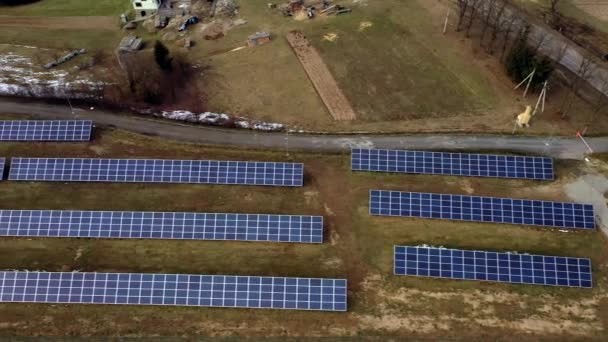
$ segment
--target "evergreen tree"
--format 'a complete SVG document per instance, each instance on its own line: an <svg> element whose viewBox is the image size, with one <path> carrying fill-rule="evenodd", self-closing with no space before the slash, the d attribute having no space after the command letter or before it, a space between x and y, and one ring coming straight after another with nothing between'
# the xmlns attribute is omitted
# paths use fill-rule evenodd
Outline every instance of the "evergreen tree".
<svg viewBox="0 0 608 342"><path fill-rule="evenodd" d="M170 52L165 45L161 42L157 40L154 47L154 54L155 60L161 70L166 71L170 71L172 68L172 58L169 57Z"/></svg>
<svg viewBox="0 0 608 342"><path fill-rule="evenodd" d="M528 45L529 31L529 27L526 27L519 35L510 52L506 59L505 64L507 70L507 74L516 82L520 82L528 76L535 68L536 71L531 84L532 89L538 90L549 77L554 68L552 62L546 57L538 54Z"/></svg>

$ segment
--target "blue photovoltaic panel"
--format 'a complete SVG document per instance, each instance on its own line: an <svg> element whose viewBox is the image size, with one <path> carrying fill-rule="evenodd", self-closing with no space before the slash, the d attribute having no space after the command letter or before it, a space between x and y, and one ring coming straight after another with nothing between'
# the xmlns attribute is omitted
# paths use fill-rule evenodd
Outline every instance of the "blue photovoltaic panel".
<svg viewBox="0 0 608 342"><path fill-rule="evenodd" d="M0 302L68 303L91 304L169 305L190 306L289 309L308 310L347 311L347 283L345 279L294 278L274 277L168 274L56 272L35 272L8 271L0 273Z"/></svg>
<svg viewBox="0 0 608 342"><path fill-rule="evenodd" d="M592 205L586 204L503 198L457 195L376 190L370 190L370 215L431 218L468 221L532 225L566 228L594 229L596 224Z"/></svg>
<svg viewBox="0 0 608 342"><path fill-rule="evenodd" d="M88 120L56 120L42 121L14 120L8 120L4 121L0 121L0 141L89 141L91 137L92 125L92 121Z"/></svg>
<svg viewBox="0 0 608 342"><path fill-rule="evenodd" d="M3 179L5 163L5 158L0 158L0 180L2 180Z"/></svg>
<svg viewBox="0 0 608 342"><path fill-rule="evenodd" d="M188 183L277 186L303 186L303 164L297 163L199 160L166 160L144 159L93 159L71 158L12 158L9 176L9 180L40 181L110 182L142 182L165 183Z"/></svg>
<svg viewBox="0 0 608 342"><path fill-rule="evenodd" d="M554 180L553 163L552 158L538 157L494 155L416 151L369 149L352 149L351 158L352 171L368 171L402 173L465 176L532 179L537 180Z"/></svg>
<svg viewBox="0 0 608 342"><path fill-rule="evenodd" d="M316 243L323 243L323 217L317 216L204 213L138 212L84 211L19 210L0 210L0 236L111 238L164 239L222 240Z"/></svg>
<svg viewBox="0 0 608 342"><path fill-rule="evenodd" d="M527 284L592 288L592 281L591 260L586 258L560 257L552 256L475 251L441 248L405 246L394 246L394 275L402 275L470 280L490 281Z"/></svg>

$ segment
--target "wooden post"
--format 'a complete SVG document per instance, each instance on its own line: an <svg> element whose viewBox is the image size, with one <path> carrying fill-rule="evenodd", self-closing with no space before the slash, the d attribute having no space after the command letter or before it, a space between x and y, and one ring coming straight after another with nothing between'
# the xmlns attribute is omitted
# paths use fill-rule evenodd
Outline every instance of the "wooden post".
<svg viewBox="0 0 608 342"><path fill-rule="evenodd" d="M447 31L448 24L450 13L450 9L448 6L448 8L444 24L443 30L443 34L445 35Z"/></svg>

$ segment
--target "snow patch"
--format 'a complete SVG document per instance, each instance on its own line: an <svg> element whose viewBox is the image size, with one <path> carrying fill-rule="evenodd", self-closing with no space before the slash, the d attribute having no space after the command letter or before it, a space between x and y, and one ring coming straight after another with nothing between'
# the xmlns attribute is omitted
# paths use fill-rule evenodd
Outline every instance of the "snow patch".
<svg viewBox="0 0 608 342"><path fill-rule="evenodd" d="M184 110L179 110L156 112L149 110L134 110L141 114L151 115L177 121L196 123L226 127L232 127L272 132L282 131L286 129L285 124L276 123L272 123L248 119L248 118L233 116L223 113L206 112L202 113L196 113Z"/></svg>

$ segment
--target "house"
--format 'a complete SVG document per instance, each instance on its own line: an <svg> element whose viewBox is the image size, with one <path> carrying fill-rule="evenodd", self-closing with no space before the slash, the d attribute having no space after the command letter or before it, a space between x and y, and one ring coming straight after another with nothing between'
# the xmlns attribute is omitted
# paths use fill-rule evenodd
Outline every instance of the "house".
<svg viewBox="0 0 608 342"><path fill-rule="evenodd" d="M162 0L132 0L133 6L135 10L138 17L146 17L154 14L158 11L161 6Z"/></svg>
<svg viewBox="0 0 608 342"><path fill-rule="evenodd" d="M266 32L258 32L248 37L248 46L253 47L253 46L262 45L270 42L271 41L271 37L270 33Z"/></svg>

